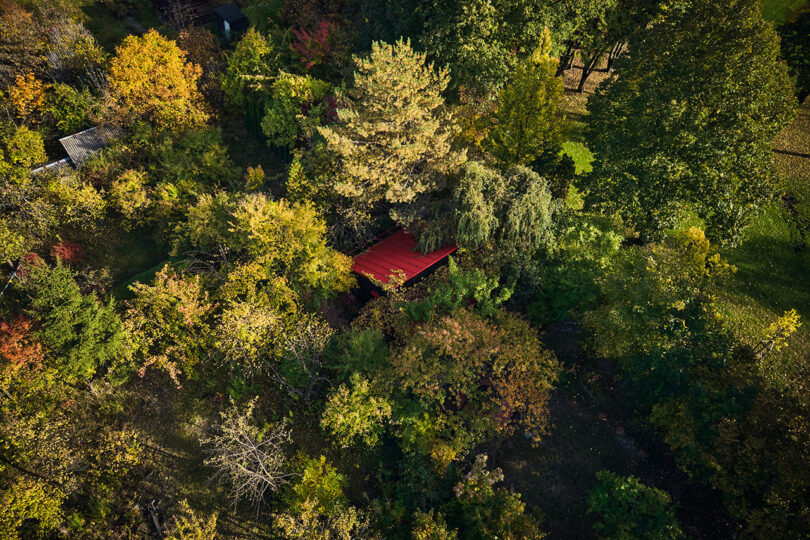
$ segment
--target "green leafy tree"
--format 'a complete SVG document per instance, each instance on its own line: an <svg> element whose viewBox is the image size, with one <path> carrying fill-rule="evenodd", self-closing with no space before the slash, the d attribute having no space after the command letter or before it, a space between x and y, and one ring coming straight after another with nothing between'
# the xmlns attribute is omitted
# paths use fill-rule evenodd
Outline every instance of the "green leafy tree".
<svg viewBox="0 0 810 540"><path fill-rule="evenodd" d="M529 433L538 441L547 429L547 407L549 392L558 374L559 366L553 354L543 348L536 332L522 317L503 311L490 320L469 309L460 310L413 329L404 346L393 354L389 376L395 387L411 392L421 403L426 416L408 422L414 425L406 429L405 439L415 437L434 441L430 452L439 463L453 461L471 446L502 433L510 434L519 429ZM444 438L453 439L449 448L443 442ZM426 433L417 436L413 431ZM424 445L415 439L416 446Z"/></svg>
<svg viewBox="0 0 810 540"><path fill-rule="evenodd" d="M690 336L692 331L702 329L706 323L705 314L710 319L715 316L713 294L718 284L734 270L713 248L701 229L692 229L671 235L662 243L626 251L616 262L611 272L603 275L599 281L602 298L600 305L586 315L585 324L592 330L594 351L601 355L623 358L634 353L653 353L658 350L669 350ZM639 366L640 373L646 368Z"/></svg>
<svg viewBox="0 0 810 540"><path fill-rule="evenodd" d="M222 139L222 133L217 129L189 129L180 134L166 134L156 139L150 146L148 150L152 157L149 170L157 181L155 186L163 213L176 212L183 209L201 193L209 193L220 187L235 185L240 169L235 166Z"/></svg>
<svg viewBox="0 0 810 540"><path fill-rule="evenodd" d="M451 522L459 524L460 538L500 538L512 540L527 538L539 538L543 536L533 518L525 513L525 505L520 499L520 494L501 488L492 487L504 479L501 469L487 470L486 465L488 457L484 454L479 454L476 458L472 468L454 488L456 499L450 507L455 511L451 515Z"/></svg>
<svg viewBox="0 0 810 540"><path fill-rule="evenodd" d="M289 493L285 498L291 509L300 510L307 501L315 501L317 510L325 514L330 514L338 508L348 506L348 500L344 492L347 485L346 477L338 472L336 468L328 462L324 456L317 458L308 458L303 455L295 468L300 479L290 486Z"/></svg>
<svg viewBox="0 0 810 540"><path fill-rule="evenodd" d="M102 304L92 293L83 295L70 268L58 261L55 267L41 266L33 268L30 275L22 282L29 301L28 314L39 323L35 335L49 351L49 356L60 377L68 381L87 382L97 371L110 367L123 347L124 339L121 323L112 303Z"/></svg>
<svg viewBox="0 0 810 540"><path fill-rule="evenodd" d="M226 283L220 289L220 301L223 305L217 330L217 346L223 354L223 359L232 372L250 379L278 372L277 364L287 349L289 339L296 335L298 329L306 326L305 321L310 318L300 310L296 293L292 291L286 279L281 277L269 276L263 265L258 262L250 262L236 266L228 275Z"/></svg>
<svg viewBox="0 0 810 540"><path fill-rule="evenodd" d="M227 60L227 65L221 77L221 82L224 93L230 102L240 106L245 106L251 99L251 94L257 86L261 89L277 71L276 56L272 44L252 27L242 37Z"/></svg>
<svg viewBox="0 0 810 540"><path fill-rule="evenodd" d="M0 122L0 179L1 185L9 183L19 183L25 180L33 166L45 162L47 158L45 153L43 139L39 133L24 126L17 127L10 123Z"/></svg>
<svg viewBox="0 0 810 540"><path fill-rule="evenodd" d="M124 324L132 360L138 365L138 373L142 376L148 368L155 367L166 371L178 387L181 383L180 376L191 377L195 372L195 367L201 360L209 357L212 344L210 321L214 306L203 286L200 276L183 276L167 265L155 274L152 285L137 282L129 288L135 296L129 303Z"/></svg>
<svg viewBox="0 0 810 540"><path fill-rule="evenodd" d="M338 472L323 456L314 459L301 456L296 468L299 480L291 485L284 499L288 507L285 511L273 515L274 531L282 538L289 539L346 540L367 537L368 520L357 508L350 506L344 490L347 485L347 478Z"/></svg>
<svg viewBox="0 0 810 540"><path fill-rule="evenodd" d="M456 228L454 237L459 245L471 249L490 249L508 257L525 258L552 240L551 227L555 205L545 179L525 167L512 167L504 175L475 162L469 162L461 170L453 195Z"/></svg>
<svg viewBox="0 0 810 540"><path fill-rule="evenodd" d="M391 406L385 397L375 396L375 392L369 381L356 373L350 380L351 390L345 385L341 385L329 398L321 419L321 426L330 432L335 443L342 448L348 448L361 444L372 448L377 444L385 423L391 415Z"/></svg>
<svg viewBox="0 0 810 540"><path fill-rule="evenodd" d="M620 248L624 238L618 229L617 224L601 216L578 213L566 217L558 226L554 244L544 254L540 279L540 286L533 301L528 308L528 315L535 324L541 325L578 316L584 311L591 308L600 300L598 280L610 271L615 259L619 256Z"/></svg>
<svg viewBox="0 0 810 540"><path fill-rule="evenodd" d="M290 511L273 514L273 529L275 534L286 540L351 540L364 537L367 533L369 526L369 519L359 510L354 506L339 507L329 514L325 514L319 510L317 501L309 499L302 503L299 511Z"/></svg>
<svg viewBox="0 0 810 540"><path fill-rule="evenodd" d="M217 525L218 513L214 512L206 518L202 517L189 506L187 501L183 500L180 504L179 513L174 523L167 531L167 540L216 540L217 536Z"/></svg>
<svg viewBox="0 0 810 540"><path fill-rule="evenodd" d="M795 106L791 85L772 26L763 20L758 0L698 0L685 10L674 10L661 22L652 26L631 43L629 58L617 66L615 75L601 87L589 103L588 144L596 156L595 167L586 186L590 202L608 212L617 211L647 239L659 236L661 232L676 225L688 212L704 220L711 238L726 240L733 239L762 206L773 190L770 180L771 140L791 120Z"/></svg>
<svg viewBox="0 0 810 540"><path fill-rule="evenodd" d="M436 71L425 61L425 55L414 51L409 42L399 41L394 45L375 42L368 58L355 58L354 88L338 96L338 124L317 128L326 141L327 149L336 157L339 175L333 187L340 195L356 200L358 204L393 203L411 203L421 194L435 190L442 185L442 177L453 170L465 160L465 153L454 150L451 145L454 129L450 115L445 108L441 94L447 86L447 70Z"/></svg>
<svg viewBox="0 0 810 540"><path fill-rule="evenodd" d="M209 196L201 197L197 206L190 211L188 222L179 226L180 246L185 242L196 248L208 251L221 247L246 260L258 260L268 273L286 277L293 289L299 292L312 291L320 299L348 290L355 282L350 273L351 259L329 247L325 240L326 226L310 204L290 204L283 200L274 201L259 192L242 196L238 201L223 195L215 198Z"/></svg>
<svg viewBox="0 0 810 540"><path fill-rule="evenodd" d="M431 510L424 512L417 510L414 515L414 525L412 531L412 538L415 540L455 540L459 537L456 530L449 528L442 513Z"/></svg>
<svg viewBox="0 0 810 540"><path fill-rule="evenodd" d="M564 123L562 78L556 76L556 61L550 57L552 49L550 32L546 30L542 35L540 45L528 58L519 62L504 88L498 94L496 109L492 119L495 123L482 143L483 147L489 150L503 163L529 165L543 155L559 153Z"/></svg>
<svg viewBox="0 0 810 540"><path fill-rule="evenodd" d="M56 528L63 522L64 516L61 506L66 495L58 488L45 480L23 476L17 479L11 489L0 492L0 532L5 539L16 540L23 538L19 533L25 522L37 524L29 531L44 535Z"/></svg>
<svg viewBox="0 0 810 540"><path fill-rule="evenodd" d="M405 309L415 321L427 321L435 313L444 314L451 313L468 304L474 304L478 311L485 316L491 316L497 313L501 304L510 298L512 291L506 287L496 292L499 286L498 279L486 275L482 269L465 270L460 268L451 256L448 264L447 281L441 282L423 299L413 301L405 305Z"/></svg>
<svg viewBox="0 0 810 540"><path fill-rule="evenodd" d="M421 16L424 31L419 39L421 45L439 65L448 65L452 79L451 88L455 94L471 99L483 99L502 88L516 64L531 53L543 39L544 28L550 26L561 38L567 36L566 23L561 2L550 3L539 0L485 0L459 1L427 0L419 3L419 7L413 11Z"/></svg>
<svg viewBox="0 0 810 540"><path fill-rule="evenodd" d="M597 482L590 492L587 503L589 514L594 514L597 520L593 526L600 538L629 540L638 539L680 539L685 537L677 521L670 496L662 490L646 486L637 478L632 476L624 477L608 471L601 471L596 474Z"/></svg>
<svg viewBox="0 0 810 540"><path fill-rule="evenodd" d="M307 75L303 76L281 72L273 83L262 123L262 130L274 145L291 149L303 139L311 138L319 126L325 123L328 104L323 101L329 90L329 84Z"/></svg>
<svg viewBox="0 0 810 540"><path fill-rule="evenodd" d="M93 103L93 99L88 89L77 90L69 85L61 84L54 84L53 92L49 98L48 109L49 114L53 117L56 128L64 135L75 133L89 126L89 117Z"/></svg>
<svg viewBox="0 0 810 540"><path fill-rule="evenodd" d="M389 348L382 333L378 330L368 329L349 328L339 335L330 343L329 358L329 367L340 381L348 381L351 375L355 373L374 375L387 365L389 353Z"/></svg>
<svg viewBox="0 0 810 540"><path fill-rule="evenodd" d="M145 223L149 217L148 212L153 202L147 184L148 180L144 171L129 169L120 174L111 184L109 194L114 208L124 217L126 226Z"/></svg>

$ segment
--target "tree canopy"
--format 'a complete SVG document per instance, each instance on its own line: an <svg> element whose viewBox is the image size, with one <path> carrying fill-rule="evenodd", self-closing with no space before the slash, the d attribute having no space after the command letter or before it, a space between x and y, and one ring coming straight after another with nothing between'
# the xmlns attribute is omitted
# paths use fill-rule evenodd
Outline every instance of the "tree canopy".
<svg viewBox="0 0 810 540"><path fill-rule="evenodd" d="M774 191L770 169L771 140L794 116L792 86L772 26L762 19L760 3L754 0L728 0L713 2L700 0L683 10L676 10L631 41L629 56L618 64L615 74L589 102L588 139L596 156L595 169L587 182L591 202L608 212L617 211L647 238L653 238L693 214L705 222L710 237L725 241L736 237Z"/></svg>

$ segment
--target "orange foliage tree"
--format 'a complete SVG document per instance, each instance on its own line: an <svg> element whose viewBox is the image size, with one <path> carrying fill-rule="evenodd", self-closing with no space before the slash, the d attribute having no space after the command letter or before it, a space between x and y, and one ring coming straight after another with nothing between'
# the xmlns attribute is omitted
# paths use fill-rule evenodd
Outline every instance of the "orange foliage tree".
<svg viewBox="0 0 810 540"><path fill-rule="evenodd" d="M22 316L18 316L10 322L0 321L0 380L5 381L25 367L35 370L43 363L44 354L41 345L35 340L31 334L34 324L32 319Z"/></svg>
<svg viewBox="0 0 810 540"><path fill-rule="evenodd" d="M50 86L37 78L34 74L29 72L26 76L16 76L14 87L13 85L9 90L8 95L13 111L20 120L26 122L34 121L40 118L46 107L46 93Z"/></svg>

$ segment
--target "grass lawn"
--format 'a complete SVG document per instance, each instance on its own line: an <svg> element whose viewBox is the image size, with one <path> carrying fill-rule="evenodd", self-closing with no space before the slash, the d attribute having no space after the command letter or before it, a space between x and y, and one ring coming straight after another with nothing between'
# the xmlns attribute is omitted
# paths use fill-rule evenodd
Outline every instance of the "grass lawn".
<svg viewBox="0 0 810 540"><path fill-rule="evenodd" d="M803 8L807 8L810 3L806 0L762 0L764 18L778 24L783 23L789 16Z"/></svg>
<svg viewBox="0 0 810 540"><path fill-rule="evenodd" d="M810 101L801 106L797 120L775 140L775 166L782 178L782 189L792 196L793 217L780 202L773 202L748 231L744 243L724 254L738 269L721 296L721 309L731 327L741 334L758 336L786 310L797 309L803 323L785 350L776 353L795 365L810 358L810 253L810 230L804 230L804 237L799 227L807 227L810 222ZM797 226L796 218L805 221Z"/></svg>
<svg viewBox="0 0 810 540"><path fill-rule="evenodd" d="M582 142L571 140L562 143L562 152L573 159L575 166L575 173L578 175L585 173L590 173L593 169L592 163L594 159L593 155L587 147Z"/></svg>
<svg viewBox="0 0 810 540"><path fill-rule="evenodd" d="M127 35L140 33L138 25L144 29L157 28L159 24L158 17L149 0L136 0L132 2L134 6L133 12L127 17L120 18L99 0L75 0L86 17L84 22L90 31L108 52L113 52L116 46L120 44Z"/></svg>
<svg viewBox="0 0 810 540"><path fill-rule="evenodd" d="M797 230L787 213L779 204L773 203L749 231L747 239L739 246L725 254L727 259L737 267L737 273L726 283L726 289L720 297L720 308L729 325L742 336L761 336L767 327L787 310L797 309L804 324L792 338L789 347L773 354L784 355L787 360L796 363L810 355L810 280L807 275L810 270L810 250L795 251L794 247L801 241Z"/></svg>

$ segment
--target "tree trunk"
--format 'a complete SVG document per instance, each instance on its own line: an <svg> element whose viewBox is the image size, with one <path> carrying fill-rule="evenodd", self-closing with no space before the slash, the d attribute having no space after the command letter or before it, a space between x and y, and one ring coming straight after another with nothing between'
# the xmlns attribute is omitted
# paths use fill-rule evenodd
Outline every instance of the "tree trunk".
<svg viewBox="0 0 810 540"><path fill-rule="evenodd" d="M627 43L623 41L619 41L612 47L608 57L607 66L607 70L609 71L611 70L616 59L623 53L626 44Z"/></svg>
<svg viewBox="0 0 810 540"><path fill-rule="evenodd" d="M604 52L604 48L596 49L593 54L588 56L589 60L586 64L583 57L583 69L581 78L577 90L578 93L582 93L586 82L588 78L593 71L597 63L603 54Z"/></svg>
<svg viewBox="0 0 810 540"><path fill-rule="evenodd" d="M576 42L571 41L573 42L569 42L566 52L560 57L557 71L556 76L560 76L568 69L569 69L573 61L575 50L576 52Z"/></svg>

